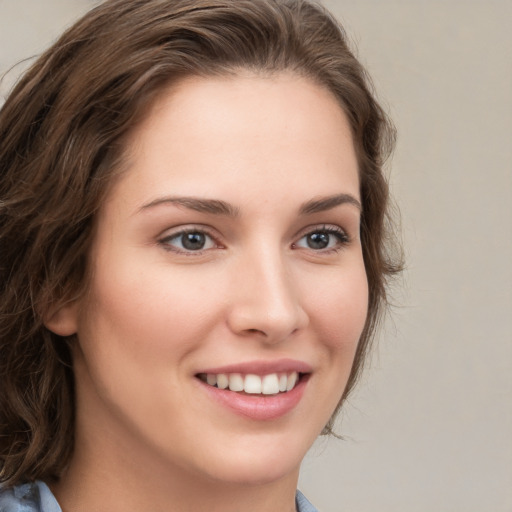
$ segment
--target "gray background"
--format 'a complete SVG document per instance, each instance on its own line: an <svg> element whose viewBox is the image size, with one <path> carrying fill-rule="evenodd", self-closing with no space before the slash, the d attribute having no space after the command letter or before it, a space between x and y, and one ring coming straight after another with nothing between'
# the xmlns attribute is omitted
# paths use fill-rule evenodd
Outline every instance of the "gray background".
<svg viewBox="0 0 512 512"><path fill-rule="evenodd" d="M408 263L403 281L394 293L396 307L382 333L368 372L345 408L338 429L345 437L344 441L320 439L304 463L300 487L323 512L512 512L512 43L512 2L505 0L328 0L324 1L343 22L399 130L399 143L392 164L392 187L401 210L406 254ZM65 26L94 4L92 0L0 0L0 75L22 59L42 51ZM25 65L17 65L0 84L0 97L4 96Z"/></svg>

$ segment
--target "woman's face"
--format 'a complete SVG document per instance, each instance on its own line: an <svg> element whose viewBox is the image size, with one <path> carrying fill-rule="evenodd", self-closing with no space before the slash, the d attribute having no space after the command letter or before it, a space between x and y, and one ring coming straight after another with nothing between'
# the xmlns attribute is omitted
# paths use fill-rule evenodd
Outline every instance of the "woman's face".
<svg viewBox="0 0 512 512"><path fill-rule="evenodd" d="M344 390L367 313L367 283L359 235L360 203L357 163L347 118L329 92L309 81L288 73L270 77L254 76L184 80L161 97L127 143L127 169L111 191L98 216L96 237L90 257L93 271L89 294L78 305L75 320L79 340L74 352L77 392L77 454L115 461L128 452L133 463L141 466L156 459L169 469L223 481L262 483L297 474L302 458L329 419Z"/></svg>

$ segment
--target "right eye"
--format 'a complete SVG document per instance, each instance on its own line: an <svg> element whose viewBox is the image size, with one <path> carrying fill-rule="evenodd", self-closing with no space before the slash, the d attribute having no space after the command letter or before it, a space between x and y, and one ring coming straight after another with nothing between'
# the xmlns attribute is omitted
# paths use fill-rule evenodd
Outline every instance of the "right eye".
<svg viewBox="0 0 512 512"><path fill-rule="evenodd" d="M183 230L161 239L160 242L167 250L171 250L182 253L199 253L203 251L215 248L217 245L211 236L204 232L196 229L190 230Z"/></svg>

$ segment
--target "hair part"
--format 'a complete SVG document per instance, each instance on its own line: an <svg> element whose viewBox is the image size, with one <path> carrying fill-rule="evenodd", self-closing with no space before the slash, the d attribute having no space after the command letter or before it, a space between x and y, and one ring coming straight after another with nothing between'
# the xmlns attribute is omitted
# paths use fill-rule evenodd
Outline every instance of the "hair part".
<svg viewBox="0 0 512 512"><path fill-rule="evenodd" d="M0 480L12 485L24 480L57 478L72 455L74 424L74 385L70 347L75 337L62 338L45 329L44 322L52 310L82 295L88 283L87 258L94 234L95 216L121 167L125 139L146 114L158 95L183 77L236 75L240 70L269 73L292 71L330 89L344 110L351 126L359 164L362 207L361 237L369 290L369 312L348 383L339 407L356 383L386 300L387 279L400 270L400 258L394 258L390 250L393 230L388 215L388 188L382 169L394 143L394 128L375 99L369 77L348 47L346 36L338 23L319 5L303 0L109 0L87 13L35 62L15 87L0 112L0 390ZM324 431L332 432L332 419Z"/></svg>

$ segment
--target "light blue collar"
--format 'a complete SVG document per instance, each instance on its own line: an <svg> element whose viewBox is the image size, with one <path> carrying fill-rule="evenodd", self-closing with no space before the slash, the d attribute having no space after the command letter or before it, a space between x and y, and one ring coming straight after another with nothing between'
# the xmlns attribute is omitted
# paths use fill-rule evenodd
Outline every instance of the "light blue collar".
<svg viewBox="0 0 512 512"><path fill-rule="evenodd" d="M46 484L41 481L34 481L36 482L19 485L8 489L0 490L0 512L62 512L62 511L56 499ZM304 496L299 490L296 494L296 504L297 512L318 512Z"/></svg>

